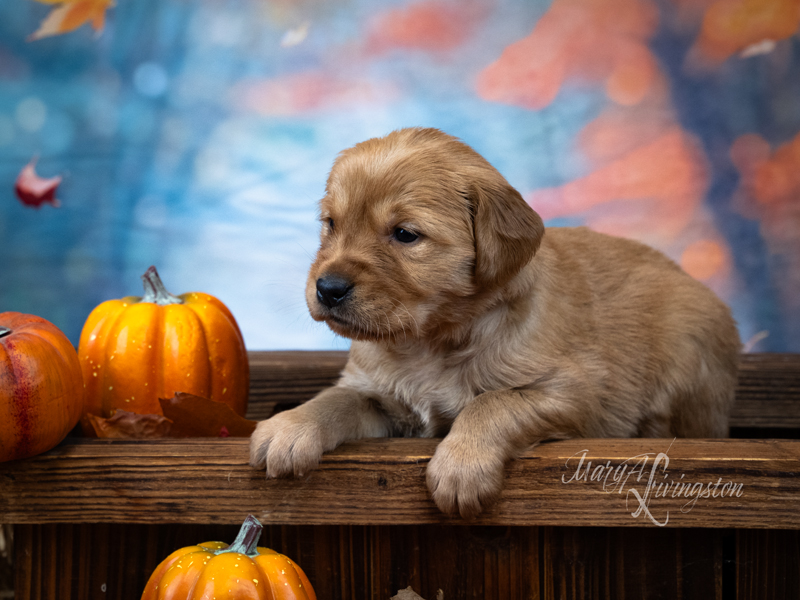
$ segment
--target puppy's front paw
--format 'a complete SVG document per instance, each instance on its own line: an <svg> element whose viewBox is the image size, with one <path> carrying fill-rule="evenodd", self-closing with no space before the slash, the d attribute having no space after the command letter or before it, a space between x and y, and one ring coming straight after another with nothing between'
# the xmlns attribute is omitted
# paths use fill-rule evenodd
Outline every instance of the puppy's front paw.
<svg viewBox="0 0 800 600"><path fill-rule="evenodd" d="M250 465L259 469L266 469L267 478L291 476L299 477L316 467L323 453L322 433L318 425L293 415L291 410L278 414L267 420L259 423L251 437L250 452Z"/></svg>
<svg viewBox="0 0 800 600"><path fill-rule="evenodd" d="M449 514L459 513L463 519L472 519L496 499L502 489L504 466L504 459L495 451L479 448L468 440L461 440L453 437L451 432L439 445L428 466L426 474L427 484L434 501L442 512Z"/></svg>

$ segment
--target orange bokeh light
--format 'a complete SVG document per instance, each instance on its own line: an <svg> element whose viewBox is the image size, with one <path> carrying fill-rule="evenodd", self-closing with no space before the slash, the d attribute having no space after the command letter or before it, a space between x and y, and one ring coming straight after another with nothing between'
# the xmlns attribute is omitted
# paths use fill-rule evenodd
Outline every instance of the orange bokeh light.
<svg viewBox="0 0 800 600"><path fill-rule="evenodd" d="M646 44L658 25L658 11L650 0L556 0L528 36L508 46L497 60L482 71L477 79L477 91L483 99L535 109L542 109L553 101L567 78L593 83L604 82L608 97L613 101L626 106L637 104L645 98L660 73L655 59Z"/></svg>
<svg viewBox="0 0 800 600"><path fill-rule="evenodd" d="M424 50L430 52L445 51L453 49L466 42L483 11L479 5L474 2L447 2L424 0L402 8L391 9L380 14L373 20L369 28L366 45L367 52L372 54L381 53L395 48Z"/></svg>
<svg viewBox="0 0 800 600"><path fill-rule="evenodd" d="M768 142L756 134L748 134L737 139L731 149L732 160L739 170L742 178L742 184L749 196L764 210L777 206L800 203L800 134L771 153Z"/></svg>
<svg viewBox="0 0 800 600"><path fill-rule="evenodd" d="M681 267L691 276L701 281L707 281L716 275L728 269L730 261L727 249L718 241L707 239L702 239L688 245L682 253L680 261Z"/></svg>

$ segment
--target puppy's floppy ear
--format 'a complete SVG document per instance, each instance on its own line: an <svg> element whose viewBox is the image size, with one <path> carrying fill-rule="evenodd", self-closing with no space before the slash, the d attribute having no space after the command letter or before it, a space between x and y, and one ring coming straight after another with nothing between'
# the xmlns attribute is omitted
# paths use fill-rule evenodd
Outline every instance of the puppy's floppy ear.
<svg viewBox="0 0 800 600"><path fill-rule="evenodd" d="M544 225L541 218L524 200L516 190L498 173L490 177L473 178L469 192L470 207L472 211L476 256L475 271L476 284L482 289L489 289L501 286L510 280L532 259L540 244L544 233Z"/></svg>

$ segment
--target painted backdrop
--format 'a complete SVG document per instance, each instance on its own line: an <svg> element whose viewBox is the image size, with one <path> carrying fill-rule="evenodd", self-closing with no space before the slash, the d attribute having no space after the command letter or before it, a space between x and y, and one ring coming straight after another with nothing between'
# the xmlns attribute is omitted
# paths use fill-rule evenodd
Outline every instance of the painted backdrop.
<svg viewBox="0 0 800 600"><path fill-rule="evenodd" d="M318 234L316 203L336 152L359 141L405 126L435 126L464 139L498 168L551 226L585 224L598 230L642 240L664 251L731 305L749 350L800 351L800 0L214 0L97 0L4 0L0 4L0 309L35 313L58 324L75 343L88 312L103 300L141 293L140 275L154 263L171 292L204 291L220 297L236 315L249 349L346 348L348 344L308 318L302 292ZM24 205L13 191L19 174L32 159L40 177L62 177L50 204Z"/></svg>

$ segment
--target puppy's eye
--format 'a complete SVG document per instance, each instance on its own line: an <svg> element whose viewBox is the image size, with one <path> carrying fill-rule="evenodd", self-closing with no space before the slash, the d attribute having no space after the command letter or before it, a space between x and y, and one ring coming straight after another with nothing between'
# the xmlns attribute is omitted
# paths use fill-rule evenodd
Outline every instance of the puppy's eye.
<svg viewBox="0 0 800 600"><path fill-rule="evenodd" d="M418 235L412 232L402 228L396 228L393 233L393 237L398 241L402 243L407 244L411 243L418 239Z"/></svg>
<svg viewBox="0 0 800 600"><path fill-rule="evenodd" d="M328 226L331 231L335 230L334 229L334 220L331 218L329 218L328 221Z"/></svg>

